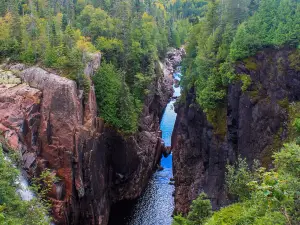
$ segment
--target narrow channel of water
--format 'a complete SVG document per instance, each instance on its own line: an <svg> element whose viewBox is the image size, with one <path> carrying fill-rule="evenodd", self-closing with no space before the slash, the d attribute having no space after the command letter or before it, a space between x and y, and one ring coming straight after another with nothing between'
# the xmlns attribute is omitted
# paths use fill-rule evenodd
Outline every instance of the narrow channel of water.
<svg viewBox="0 0 300 225"><path fill-rule="evenodd" d="M114 214L110 219L109 225L171 225L172 221L172 215L174 208L174 197L173 199L174 186L169 184L170 180L173 176L172 169L172 153L166 158L162 157L161 161L161 165L164 169L162 171L158 171L153 174L146 189L140 198L129 206L128 203L123 205L118 205L118 209L123 209L118 211L118 215ZM164 112L160 126L162 133L162 138L164 141L166 146L171 146L171 138L177 114L174 112L174 104L176 100L172 99L168 104ZM180 97L180 87L174 87L174 93L173 97ZM174 75L174 79L180 81L181 74L178 70Z"/></svg>

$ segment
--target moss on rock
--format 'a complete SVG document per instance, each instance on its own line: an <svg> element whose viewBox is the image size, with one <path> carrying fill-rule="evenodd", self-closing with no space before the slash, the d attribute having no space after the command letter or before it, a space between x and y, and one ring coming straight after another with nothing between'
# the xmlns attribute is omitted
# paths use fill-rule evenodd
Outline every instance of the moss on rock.
<svg viewBox="0 0 300 225"><path fill-rule="evenodd" d="M241 88L244 93L247 89L248 89L252 82L252 80L250 76L246 74L241 74L240 77L240 79L242 82L243 83Z"/></svg>
<svg viewBox="0 0 300 225"><path fill-rule="evenodd" d="M214 129L214 134L222 138L224 138L227 132L227 108L225 107L219 107L219 108L212 110L207 110L206 114L207 118L207 119L212 125Z"/></svg>
<svg viewBox="0 0 300 225"><path fill-rule="evenodd" d="M296 50L290 54L289 55L290 67L298 72L299 70L300 72L300 50L298 49Z"/></svg>
<svg viewBox="0 0 300 225"><path fill-rule="evenodd" d="M244 59L243 62L245 63L245 67L249 70L255 70L257 69L257 65L254 58L250 57L251 58Z"/></svg>
<svg viewBox="0 0 300 225"><path fill-rule="evenodd" d="M289 107L289 102L287 97L283 99L278 101L277 102L279 106L285 109L288 109Z"/></svg>

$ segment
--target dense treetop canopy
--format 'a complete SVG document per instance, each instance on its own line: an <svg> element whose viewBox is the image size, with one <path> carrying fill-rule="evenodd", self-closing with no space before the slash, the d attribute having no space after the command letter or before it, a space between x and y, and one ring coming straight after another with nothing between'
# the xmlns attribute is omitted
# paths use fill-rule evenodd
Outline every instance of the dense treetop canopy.
<svg viewBox="0 0 300 225"><path fill-rule="evenodd" d="M219 120L226 120L216 112L222 112L222 108L226 107L227 86L232 82L243 81L242 91L246 90L251 81L248 76L235 74L234 66L237 61L247 59L258 51L268 47L277 48L285 46L299 49L300 33L300 0L79 0L0 0L0 61L22 62L28 64L35 64L56 70L63 76L76 81L79 88L84 90L86 95L90 88L90 80L82 74L90 53L101 52L103 56L101 67L92 80L95 86L99 115L109 124L127 134L135 133L138 128L138 122L144 99L151 91L151 83L160 76L159 60L163 58L169 47L179 47L184 44L187 52L183 65L184 76L181 83L183 90L182 100L192 87L196 90L197 103L204 111L216 130ZM238 165L228 166L227 183L230 192L238 198L239 202L212 214L210 203L203 193L193 202L190 213L186 218L179 216L175 217L174 224L182 225L199 224L299 224L299 156L300 152L298 143L292 143L284 146L283 150L274 155L275 161L275 169L268 172L262 168L249 168L243 160L239 160ZM22 203L15 191L17 187L14 182L19 174L14 170L9 170L10 164L4 160L4 155L0 154L1 183L0 192L0 225L5 220L13 224L33 224L40 219L42 225L45 211L35 211L36 202ZM26 208L32 206L32 215L26 215ZM294 68L299 69L299 64L293 63ZM294 61L299 61L300 56L296 55Z"/></svg>
<svg viewBox="0 0 300 225"><path fill-rule="evenodd" d="M184 90L182 101L190 89L195 87L197 103L206 114L208 120L212 123L215 131L222 131L222 123L226 123L223 129L227 129L226 118L227 107L226 100L228 85L238 81L242 83L241 91L245 92L252 81L249 75L235 73L235 65L241 61L245 63L249 70L256 70L256 64L250 62L250 57L267 48L279 49L283 47L294 49L299 49L300 35L300 2L295 0L208 0L204 17L192 27L186 43L187 56L184 61L183 70L184 76L181 84ZM178 215L174 217L173 225L221 225L225 224L236 225L240 224L247 225L286 224L295 225L300 223L299 170L299 157L300 151L299 138L287 144L278 152L273 155L274 168L268 171L254 162L254 168L249 168L245 159L240 159L233 165L227 165L226 185L229 192L237 201L233 204L223 208L218 211L212 212L210 202L205 194L201 194L192 204L190 213L185 217ZM299 71L299 50L295 50L295 55L289 56L292 68ZM300 119L296 117L294 124L299 135ZM294 128L290 127L288 132L295 133Z"/></svg>
<svg viewBox="0 0 300 225"><path fill-rule="evenodd" d="M200 0L187 1L175 0L171 1L161 0L118 0L114 1L108 0L80 0L76 1L36 0L31 1L25 0L0 0L0 7L0 56L2 60L20 61L29 64L38 64L45 67L59 70L60 74L76 81L79 87L87 92L89 84L87 80L83 75L83 68L89 57L89 53L100 51L105 61L114 67L121 85L128 94L124 96L129 98L124 102L136 102L128 107L128 114L136 114L134 118L138 117L140 109L138 102L143 101L144 96L148 93L146 80L150 84L152 79L158 76L157 72L158 60L164 57L168 47L178 47L183 44L192 24L198 22L205 10L206 1ZM100 116L111 122L106 116L108 114L107 107L111 102L101 100L102 96L97 96ZM137 127L137 119L134 119L134 126L112 123L125 132L134 132ZM104 89L96 93L107 92L106 87L97 86L95 87ZM101 86L102 83L97 82L98 76L94 81ZM127 114L124 118L132 117ZM103 69L104 73L108 71Z"/></svg>

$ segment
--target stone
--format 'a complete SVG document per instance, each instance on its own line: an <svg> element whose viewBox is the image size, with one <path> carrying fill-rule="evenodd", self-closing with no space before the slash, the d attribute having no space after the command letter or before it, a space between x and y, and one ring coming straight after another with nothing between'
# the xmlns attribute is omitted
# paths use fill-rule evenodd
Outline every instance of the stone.
<svg viewBox="0 0 300 225"><path fill-rule="evenodd" d="M266 49L256 55L253 59L258 68L254 71L248 71L242 63L236 65L236 73L249 75L253 83L247 92L241 92L241 86L239 82L229 85L227 97L226 126L226 134L222 137L216 135L214 129L207 119L205 114L196 102L196 96L193 88L187 93L186 102L176 107L177 117L172 138L173 160L173 170L175 181L175 213L187 214L192 201L203 191L207 193L215 210L228 204L232 201L225 187L225 179L226 163L235 163L238 155L246 159L251 166L254 159L259 159L263 166L270 167L271 163L272 147L276 138L283 142L287 136L287 125L288 117L287 110L279 104L279 100L286 99L290 102L300 99L300 90L299 85L300 79L299 72L289 68L288 56L292 50L288 49ZM280 57L283 61L284 68L279 71L277 62ZM195 109L191 113L190 104L195 104Z"/></svg>
<svg viewBox="0 0 300 225"><path fill-rule="evenodd" d="M40 106L40 102L42 94L38 89L32 88L25 84L21 84L10 88L4 87L0 87L0 132L4 137L7 141L10 147L18 151L21 151L23 145L32 147L35 145L31 141L31 139L34 135L37 128L34 124L30 125L26 133L22 135L22 130L21 128L25 121L29 121L31 117L40 114L33 111L32 112L32 108ZM19 141L22 136L23 144L19 146Z"/></svg>
<svg viewBox="0 0 300 225"><path fill-rule="evenodd" d="M64 224L92 224L107 225L111 205L118 201L135 199L141 195L160 160L163 151L165 147L161 140L161 133L159 124L163 111L172 95L172 84L164 81L166 77L160 76L151 84L150 93L146 98L139 124L140 130L136 134L125 136L113 128L109 126L101 119L97 117L97 107L94 87L91 78L100 65L101 54L93 54L85 69L85 75L91 82L91 86L88 101L83 101L75 82L35 66L31 67L16 66L6 67L21 71L17 74L24 83L10 87L0 84L0 130L8 141L9 146L23 151L24 168L29 171L29 177L37 176L46 169L50 169L53 174L59 179L52 187L48 197L52 204L52 215L57 225Z"/></svg>
<svg viewBox="0 0 300 225"><path fill-rule="evenodd" d="M164 169L161 165L157 165L157 170L160 171L164 170Z"/></svg>
<svg viewBox="0 0 300 225"><path fill-rule="evenodd" d="M23 162L24 162L23 164L25 169L28 170L29 170L35 161L36 160L36 156L35 153L30 152L26 152L28 153L23 154Z"/></svg>

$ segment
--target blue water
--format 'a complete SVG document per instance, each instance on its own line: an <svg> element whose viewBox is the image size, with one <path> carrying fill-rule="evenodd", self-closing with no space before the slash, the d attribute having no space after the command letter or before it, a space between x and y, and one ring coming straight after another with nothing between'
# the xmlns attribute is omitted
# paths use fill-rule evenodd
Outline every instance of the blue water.
<svg viewBox="0 0 300 225"><path fill-rule="evenodd" d="M165 146L171 146L171 138L175 122L177 114L175 113L174 108L174 104L176 100L171 100L166 107L166 108L161 121L160 128L162 131L162 139L164 140Z"/></svg>
<svg viewBox="0 0 300 225"><path fill-rule="evenodd" d="M174 79L175 79L179 81L181 80L181 76L182 76L180 72L175 72L174 75Z"/></svg>
<svg viewBox="0 0 300 225"><path fill-rule="evenodd" d="M162 157L161 161L161 165L164 169L153 174L146 189L141 197L134 203L133 207L123 206L119 206L117 211L119 215L114 214L111 218L110 225L171 225L172 221L172 215L174 208L174 199L172 195L174 191L174 186L169 184L170 180L173 176L172 169L172 153L166 158ZM171 138L177 114L174 112L174 104L176 100L171 100L166 107L161 121L160 128L162 132L162 138L165 142L165 146L171 146ZM173 98L180 96L180 87L173 86L174 90ZM174 75L174 79L178 77L180 80L181 74L177 71Z"/></svg>

